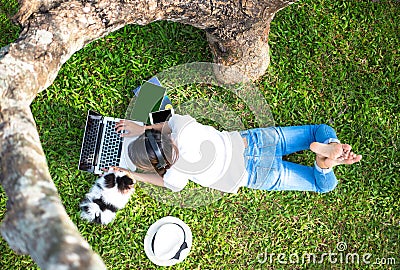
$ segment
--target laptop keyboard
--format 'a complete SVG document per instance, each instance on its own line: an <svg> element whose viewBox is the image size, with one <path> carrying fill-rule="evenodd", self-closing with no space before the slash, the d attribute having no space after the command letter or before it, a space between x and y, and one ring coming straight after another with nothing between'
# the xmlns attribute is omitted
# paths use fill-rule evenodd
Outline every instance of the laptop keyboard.
<svg viewBox="0 0 400 270"><path fill-rule="evenodd" d="M100 161L99 164L99 168L104 168L108 169L111 166L118 166L120 162L120 157L122 149L122 144L123 138L120 137L120 134L115 132L115 121L107 121L104 127L105 129Z"/></svg>
<svg viewBox="0 0 400 270"><path fill-rule="evenodd" d="M97 136L101 121L102 121L101 118L89 117L87 122L87 126L84 137L84 143L82 147L82 149L79 168L82 170L93 170L92 167L94 161L95 155L96 144L97 140Z"/></svg>

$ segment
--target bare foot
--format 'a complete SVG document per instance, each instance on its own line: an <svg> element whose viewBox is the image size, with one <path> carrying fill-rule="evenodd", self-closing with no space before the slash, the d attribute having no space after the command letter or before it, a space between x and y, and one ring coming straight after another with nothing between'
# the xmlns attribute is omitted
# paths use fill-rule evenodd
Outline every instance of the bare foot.
<svg viewBox="0 0 400 270"><path fill-rule="evenodd" d="M348 159L351 152L352 147L350 145L346 144L342 144L343 153L342 154L338 159L342 160L347 159Z"/></svg>
<svg viewBox="0 0 400 270"><path fill-rule="evenodd" d="M346 144L341 144L344 152L349 152L352 148L350 145Z"/></svg>
<svg viewBox="0 0 400 270"><path fill-rule="evenodd" d="M350 165L358 162L362 159L362 155L358 155L354 153L349 151L350 152L347 156L347 158L332 159L324 157L318 157L316 158L317 164L320 168L330 168L339 165L345 164Z"/></svg>
<svg viewBox="0 0 400 270"><path fill-rule="evenodd" d="M335 143L325 144L317 142L313 142L310 146L310 150L317 154L317 156L324 157L332 159L337 159L342 156L343 152L344 152L343 145L339 143ZM348 148L346 145L346 149Z"/></svg>

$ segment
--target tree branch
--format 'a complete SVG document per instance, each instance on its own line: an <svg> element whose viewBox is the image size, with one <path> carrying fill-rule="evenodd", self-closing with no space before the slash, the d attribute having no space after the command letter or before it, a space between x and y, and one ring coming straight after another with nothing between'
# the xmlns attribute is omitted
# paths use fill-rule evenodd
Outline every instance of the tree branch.
<svg viewBox="0 0 400 270"><path fill-rule="evenodd" d="M110 0L74 0L70 1L58 0L20 0L20 9L15 18L24 28L16 42L0 50L0 181L9 199L8 210L1 227L2 235L13 249L19 252L30 254L40 268L91 269L101 269L106 268L98 256L93 253L65 212L50 176L33 118L29 109L29 105L38 93L52 84L61 66L76 52L92 41L102 37L128 24L138 24L142 25L159 20L168 20L188 24L205 30L216 62L224 67L215 71L220 79L226 82L237 82L239 77L244 80L255 80L264 73L269 63L268 35L270 23L275 13L294 1L270 0Z"/></svg>
<svg viewBox="0 0 400 270"><path fill-rule="evenodd" d="M29 106L14 103L15 106L1 107L0 119L1 141L1 168L2 174L1 183L8 196L7 213L1 225L1 232L3 237L9 244L12 249L20 253L29 254L42 269L105 269L103 262L90 248L66 213L49 174L47 165L36 128Z"/></svg>

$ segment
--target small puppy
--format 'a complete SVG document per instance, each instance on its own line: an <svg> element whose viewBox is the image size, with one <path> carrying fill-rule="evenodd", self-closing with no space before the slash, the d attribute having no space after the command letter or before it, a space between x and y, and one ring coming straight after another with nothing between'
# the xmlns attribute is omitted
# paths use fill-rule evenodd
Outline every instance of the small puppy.
<svg viewBox="0 0 400 270"><path fill-rule="evenodd" d="M124 207L128 202L134 191L134 187L135 181L128 177L125 173L121 172L109 171L108 173L97 179L94 185L86 195L84 200L80 203L81 214L81 218L85 219L91 222L102 224L108 224L115 218L116 212Z"/></svg>

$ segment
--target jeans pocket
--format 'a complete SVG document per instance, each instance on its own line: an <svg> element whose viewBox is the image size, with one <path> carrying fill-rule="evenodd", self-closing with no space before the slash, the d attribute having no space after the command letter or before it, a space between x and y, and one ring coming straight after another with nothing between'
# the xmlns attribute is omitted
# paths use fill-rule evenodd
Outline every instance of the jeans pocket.
<svg viewBox="0 0 400 270"><path fill-rule="evenodd" d="M258 166L255 170L255 177L252 184L252 188L257 189L262 189L264 190L269 188L270 187L270 183L269 178L270 180L271 167L267 168Z"/></svg>
<svg viewBox="0 0 400 270"><path fill-rule="evenodd" d="M260 148L271 150L275 150L277 144L279 140L279 136L275 128L262 128L256 133L258 133L257 138L257 146Z"/></svg>

